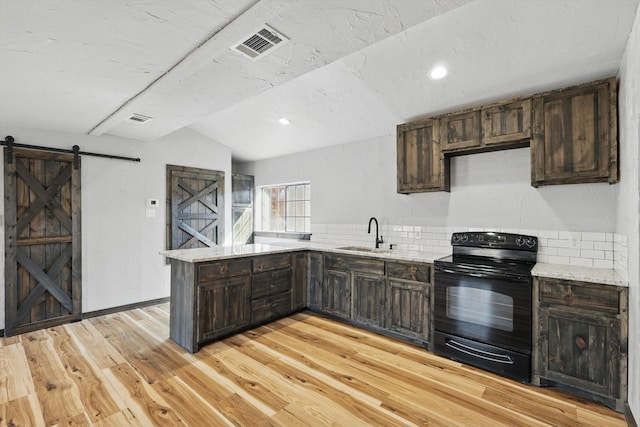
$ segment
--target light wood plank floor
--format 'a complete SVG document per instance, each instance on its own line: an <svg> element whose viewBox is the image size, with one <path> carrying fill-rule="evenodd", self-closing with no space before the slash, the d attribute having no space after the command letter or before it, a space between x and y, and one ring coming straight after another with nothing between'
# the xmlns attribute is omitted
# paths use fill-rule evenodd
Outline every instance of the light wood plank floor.
<svg viewBox="0 0 640 427"><path fill-rule="evenodd" d="M0 340L0 426L130 426L303 425L385 426L408 425L463 426L625 426L623 417L603 406L558 391L527 386L435 356L419 348L306 313L302 313L206 346L197 354L191 355L168 339L168 303L95 318Z"/></svg>

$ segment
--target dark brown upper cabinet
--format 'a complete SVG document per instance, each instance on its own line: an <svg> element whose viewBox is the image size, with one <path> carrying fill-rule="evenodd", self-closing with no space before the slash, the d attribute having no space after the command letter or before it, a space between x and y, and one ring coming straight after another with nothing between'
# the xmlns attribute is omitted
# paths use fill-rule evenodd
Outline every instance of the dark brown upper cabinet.
<svg viewBox="0 0 640 427"><path fill-rule="evenodd" d="M542 185L601 182L615 183L619 181L617 155L617 86L614 78L539 95L533 98L533 137L531 141L532 183L534 187Z"/></svg>
<svg viewBox="0 0 640 427"><path fill-rule="evenodd" d="M397 192L405 194L414 192L445 191L449 190L447 159L443 155L440 148L440 134L439 123L436 119L399 125L397 129Z"/></svg>
<svg viewBox="0 0 640 427"><path fill-rule="evenodd" d="M482 144L486 146L494 146L510 144L525 140L531 139L531 126L532 114L531 107L532 103L530 97L529 99L510 101L485 107L481 110L482 122Z"/></svg>
<svg viewBox="0 0 640 427"><path fill-rule="evenodd" d="M481 146L480 110L474 111L447 115L439 117L440 127L440 133L443 142L442 147L443 152L459 149L466 149Z"/></svg>

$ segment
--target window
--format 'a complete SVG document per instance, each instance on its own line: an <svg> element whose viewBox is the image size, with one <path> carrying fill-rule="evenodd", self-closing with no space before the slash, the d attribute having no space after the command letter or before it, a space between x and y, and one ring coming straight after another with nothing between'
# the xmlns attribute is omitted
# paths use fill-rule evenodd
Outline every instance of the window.
<svg viewBox="0 0 640 427"><path fill-rule="evenodd" d="M285 184L270 186L259 187L259 193L261 200L261 231L286 232L310 233L310 183L297 183L295 184Z"/></svg>

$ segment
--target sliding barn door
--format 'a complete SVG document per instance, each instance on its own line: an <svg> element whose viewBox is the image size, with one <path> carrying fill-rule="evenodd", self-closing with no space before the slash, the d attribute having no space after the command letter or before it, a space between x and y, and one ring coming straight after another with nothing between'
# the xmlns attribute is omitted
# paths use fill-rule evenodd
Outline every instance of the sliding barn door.
<svg viewBox="0 0 640 427"><path fill-rule="evenodd" d="M186 249L217 246L223 242L224 192L224 172L177 166L167 165L167 193L168 197L167 210L167 249Z"/></svg>
<svg viewBox="0 0 640 427"><path fill-rule="evenodd" d="M4 170L5 212L5 293L6 315L5 334L13 335L81 319L81 277L80 160L75 169L73 156L61 154L13 149L13 155L9 157L5 148Z"/></svg>

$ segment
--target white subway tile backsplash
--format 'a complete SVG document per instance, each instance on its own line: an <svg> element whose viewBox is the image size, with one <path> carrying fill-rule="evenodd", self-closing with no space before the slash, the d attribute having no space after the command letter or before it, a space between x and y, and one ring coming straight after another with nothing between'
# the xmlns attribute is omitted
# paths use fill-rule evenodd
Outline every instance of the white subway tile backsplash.
<svg viewBox="0 0 640 427"><path fill-rule="evenodd" d="M594 248L594 242L592 241L581 241L580 244L580 248L582 249L593 250ZM599 243L601 242L596 242Z"/></svg>
<svg viewBox="0 0 640 427"><path fill-rule="evenodd" d="M605 251L587 250L581 250L580 253L580 257L584 258L593 259L605 259L604 252Z"/></svg>
<svg viewBox="0 0 640 427"><path fill-rule="evenodd" d="M576 249L559 248L558 251L558 256L574 257L579 258L581 255L581 251Z"/></svg>
<svg viewBox="0 0 640 427"><path fill-rule="evenodd" d="M583 232L582 232L582 240L600 241L602 242L606 241L606 234L604 233Z"/></svg>
<svg viewBox="0 0 640 427"><path fill-rule="evenodd" d="M573 265L587 267L593 267L593 260L591 259L576 257L571 257L570 260L570 265Z"/></svg>
<svg viewBox="0 0 640 427"><path fill-rule="evenodd" d="M539 240L540 239L542 238L549 239L558 239L558 231L548 231L543 230L539 231L537 236Z"/></svg>
<svg viewBox="0 0 640 427"><path fill-rule="evenodd" d="M613 251L613 242L611 241L607 241L605 242L594 242L593 245L593 249L598 250L602 250Z"/></svg>
<svg viewBox="0 0 640 427"><path fill-rule="evenodd" d="M561 239L548 239L548 245L549 247L562 248L570 248L571 244L569 240Z"/></svg>
<svg viewBox="0 0 640 427"><path fill-rule="evenodd" d="M380 225L380 234L384 236L385 248L390 243L396 244L398 249L426 251L445 254L451 253L451 233L456 232L479 231L499 231L509 233L538 236L538 261L557 264L587 266L599 268L615 268L623 278L628 277L627 268L627 236L611 233L582 231L517 229L485 227L444 226L422 225L392 225ZM373 247L374 243L372 235L367 233L367 224L311 224L312 240L320 242Z"/></svg>
<svg viewBox="0 0 640 427"><path fill-rule="evenodd" d="M558 256L549 256L549 263L556 264L569 265L570 261L570 257Z"/></svg>

